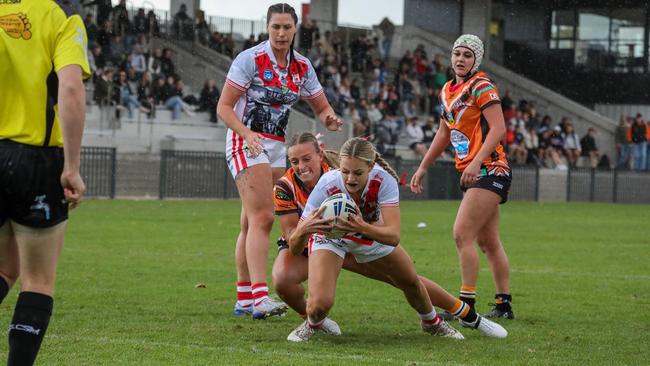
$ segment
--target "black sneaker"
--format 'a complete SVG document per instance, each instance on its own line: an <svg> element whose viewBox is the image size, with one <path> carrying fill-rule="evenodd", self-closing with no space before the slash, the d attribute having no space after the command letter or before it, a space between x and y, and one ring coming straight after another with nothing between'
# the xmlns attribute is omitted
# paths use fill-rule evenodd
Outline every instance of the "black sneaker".
<svg viewBox="0 0 650 366"><path fill-rule="evenodd" d="M489 313L482 315L486 318L497 318L514 319L515 317L514 313L510 304L511 303L506 303L498 304L490 303L489 306L493 306L493 309Z"/></svg>

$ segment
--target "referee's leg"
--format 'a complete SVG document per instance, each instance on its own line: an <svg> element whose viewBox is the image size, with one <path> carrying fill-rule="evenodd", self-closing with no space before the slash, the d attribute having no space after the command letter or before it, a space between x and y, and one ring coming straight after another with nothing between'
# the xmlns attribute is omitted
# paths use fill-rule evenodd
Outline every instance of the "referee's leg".
<svg viewBox="0 0 650 366"><path fill-rule="evenodd" d="M0 224L0 303L2 303L18 276L18 254L15 240L9 220L4 220L4 222Z"/></svg>
<svg viewBox="0 0 650 366"><path fill-rule="evenodd" d="M21 281L21 290L10 327L8 365L33 365L48 326L53 306L53 295L57 263L63 244L65 229L67 220L49 228L34 228L18 224L12 221L11 224L20 260L19 270Z"/></svg>

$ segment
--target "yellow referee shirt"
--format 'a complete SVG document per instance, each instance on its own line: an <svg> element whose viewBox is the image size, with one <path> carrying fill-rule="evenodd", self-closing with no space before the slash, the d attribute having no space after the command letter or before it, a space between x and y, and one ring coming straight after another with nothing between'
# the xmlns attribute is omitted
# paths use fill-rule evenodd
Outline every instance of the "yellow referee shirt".
<svg viewBox="0 0 650 366"><path fill-rule="evenodd" d="M85 78L90 75L87 57L87 38L83 20L61 1L49 0L0 0L0 139L9 139L19 143L38 146L63 146L57 106L58 82L56 72L66 66L74 64L81 66Z"/></svg>

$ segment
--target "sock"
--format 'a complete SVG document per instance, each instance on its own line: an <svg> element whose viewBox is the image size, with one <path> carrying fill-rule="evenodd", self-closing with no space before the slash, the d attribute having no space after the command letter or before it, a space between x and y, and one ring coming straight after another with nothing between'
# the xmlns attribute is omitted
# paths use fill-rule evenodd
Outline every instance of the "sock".
<svg viewBox="0 0 650 366"><path fill-rule="evenodd" d="M312 328L317 329L321 327L325 319L325 318L317 322L314 322L311 318L307 317L307 321L310 328Z"/></svg>
<svg viewBox="0 0 650 366"><path fill-rule="evenodd" d="M473 308L476 300L476 288L472 286L468 286L464 285L461 287L459 299L464 302L468 305Z"/></svg>
<svg viewBox="0 0 650 366"><path fill-rule="evenodd" d="M438 325L442 320L437 314L434 307L434 309L429 313L425 314L418 314L423 324L427 326L431 326Z"/></svg>
<svg viewBox="0 0 650 366"><path fill-rule="evenodd" d="M246 308L251 306L253 302L253 297L252 290L250 282L237 282L237 302L240 307Z"/></svg>
<svg viewBox="0 0 650 366"><path fill-rule="evenodd" d="M452 315L461 319L466 322L473 323L478 317L478 316L473 308L461 300L457 300L456 304L449 311Z"/></svg>
<svg viewBox="0 0 650 366"><path fill-rule="evenodd" d="M499 293L495 295L495 301L497 308L502 309L508 310L511 308L510 303L512 302L512 298L510 294Z"/></svg>
<svg viewBox="0 0 650 366"><path fill-rule="evenodd" d="M8 366L31 365L34 363L45 333L48 326L53 306L53 300L50 296L38 293L30 292L20 292L9 331L9 345Z"/></svg>
<svg viewBox="0 0 650 366"><path fill-rule="evenodd" d="M8 293L9 291L9 286L2 276L0 276L0 305Z"/></svg>
<svg viewBox="0 0 650 366"><path fill-rule="evenodd" d="M265 300L268 299L268 287L266 283L257 283L259 284L254 284L252 287L252 294L255 307Z"/></svg>

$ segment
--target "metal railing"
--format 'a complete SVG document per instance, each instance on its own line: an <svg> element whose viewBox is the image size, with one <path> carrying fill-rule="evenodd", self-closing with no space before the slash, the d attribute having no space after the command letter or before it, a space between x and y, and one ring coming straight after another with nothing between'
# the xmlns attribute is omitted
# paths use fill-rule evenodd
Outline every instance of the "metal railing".
<svg viewBox="0 0 650 366"><path fill-rule="evenodd" d="M230 199L239 197L235 183L227 166L224 153L187 151L163 150L160 157L159 198L197 198ZM551 187L544 186L556 192L566 192L564 199L568 202L590 202L650 204L650 173L622 170L602 170L586 168L573 168L565 172L552 171L543 173L563 177ZM400 195L403 200L431 199L436 200L457 200L463 198L459 185L460 174L456 170L453 162L440 162L431 167L426 177L426 191L420 195L414 195L406 185L419 166L420 160L407 160L399 158L389 158L388 162L398 173L403 184L400 188ZM94 148L84 147L82 151L82 174L87 186L87 196L115 198L116 182L116 157L114 148ZM541 170L535 166L512 166L513 179L509 195L510 201L540 201L540 182Z"/></svg>
<svg viewBox="0 0 650 366"><path fill-rule="evenodd" d="M81 166L80 171L86 185L86 191L85 195L89 197L102 197L115 198L116 186L116 149L108 147L82 147L81 154Z"/></svg>

